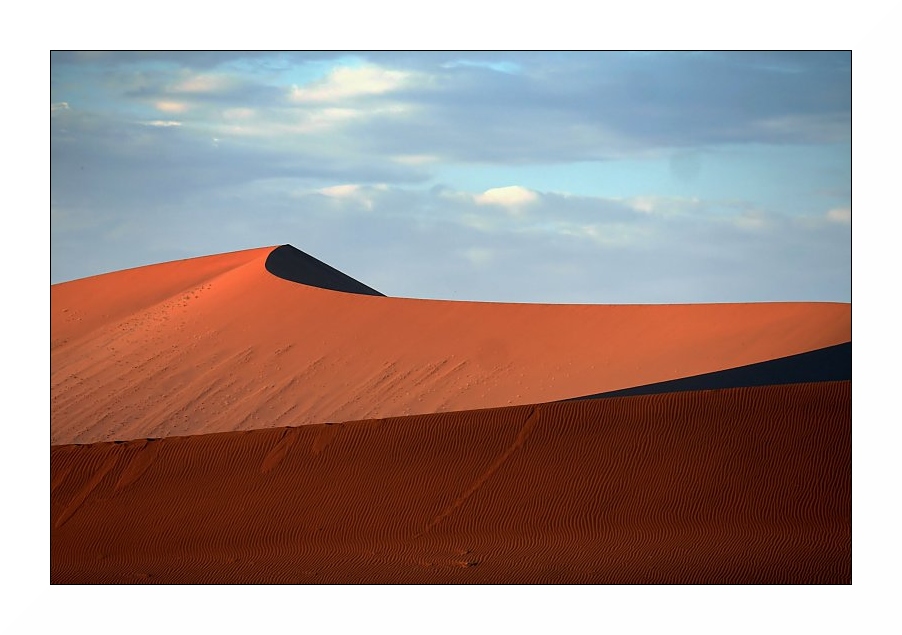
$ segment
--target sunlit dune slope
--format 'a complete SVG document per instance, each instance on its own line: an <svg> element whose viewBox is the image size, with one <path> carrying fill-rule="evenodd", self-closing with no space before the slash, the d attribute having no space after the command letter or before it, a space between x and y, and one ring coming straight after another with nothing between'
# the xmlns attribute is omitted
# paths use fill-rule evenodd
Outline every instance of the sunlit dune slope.
<svg viewBox="0 0 902 635"><path fill-rule="evenodd" d="M851 381L688 392L532 405L335 424L51 448L51 583L457 583L851 583Z"/></svg>
<svg viewBox="0 0 902 635"><path fill-rule="evenodd" d="M265 266L272 247L138 268L51 286L51 444L79 443L268 428L543 402L600 393L736 367L851 341L851 306L846 304L804 303L684 305L558 305L461 302L383 297L318 288L274 276Z"/></svg>

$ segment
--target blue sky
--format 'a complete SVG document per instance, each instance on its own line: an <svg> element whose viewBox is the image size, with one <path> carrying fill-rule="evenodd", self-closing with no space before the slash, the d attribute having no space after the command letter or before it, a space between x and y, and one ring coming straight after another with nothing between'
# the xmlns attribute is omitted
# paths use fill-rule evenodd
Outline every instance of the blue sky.
<svg viewBox="0 0 902 635"><path fill-rule="evenodd" d="M51 283L140 265L288 242L389 295L487 301L613 303L761 301L851 301L851 53L408 52L352 53L52 53L51 57Z"/></svg>

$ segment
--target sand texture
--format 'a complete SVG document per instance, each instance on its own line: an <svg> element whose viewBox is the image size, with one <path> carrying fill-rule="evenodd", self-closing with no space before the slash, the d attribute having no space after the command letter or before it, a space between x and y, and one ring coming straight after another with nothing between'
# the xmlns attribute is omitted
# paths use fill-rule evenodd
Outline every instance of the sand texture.
<svg viewBox="0 0 902 635"><path fill-rule="evenodd" d="M338 583L851 584L851 305L832 302L682 305L560 305L459 302L390 297L293 248L285 245L179 261L51 285L51 583Z"/></svg>
<svg viewBox="0 0 902 635"><path fill-rule="evenodd" d="M851 386L849 381L678 393L433 414L346 423L51 448L51 581L61 583L103 582L210 583L847 583L851 581Z"/></svg>

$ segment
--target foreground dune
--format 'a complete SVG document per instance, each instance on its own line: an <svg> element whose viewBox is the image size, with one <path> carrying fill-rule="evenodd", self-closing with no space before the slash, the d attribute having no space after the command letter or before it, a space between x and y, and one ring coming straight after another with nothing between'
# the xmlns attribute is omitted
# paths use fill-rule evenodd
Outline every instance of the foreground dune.
<svg viewBox="0 0 902 635"><path fill-rule="evenodd" d="M241 432L51 447L51 582L258 583L520 582L541 583L845 583L851 582L851 381L840 381L601 399Z"/></svg>
<svg viewBox="0 0 902 635"><path fill-rule="evenodd" d="M51 286L51 444L66 444L162 437L326 423L555 401L625 389L759 363L844 344L851 341L851 305L827 303L779 303L652 306L506 304L439 301L386 297L290 247L259 249L155 265ZM309 273L313 284L299 283Z"/></svg>

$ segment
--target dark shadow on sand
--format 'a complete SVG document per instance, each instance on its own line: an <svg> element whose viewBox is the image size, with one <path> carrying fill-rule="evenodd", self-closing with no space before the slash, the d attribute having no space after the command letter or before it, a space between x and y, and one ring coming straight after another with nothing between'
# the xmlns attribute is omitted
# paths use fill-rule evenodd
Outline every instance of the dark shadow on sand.
<svg viewBox="0 0 902 635"><path fill-rule="evenodd" d="M578 397L564 401L613 397L644 395L688 391L832 381L852 380L852 344L849 342L808 352L740 367L630 388Z"/></svg>
<svg viewBox="0 0 902 635"><path fill-rule="evenodd" d="M269 255L265 263L265 267L269 273L280 278L293 282L335 291L375 296L385 295L339 271L319 260L301 251L290 245L286 244L276 248Z"/></svg>

